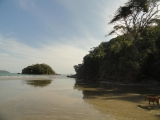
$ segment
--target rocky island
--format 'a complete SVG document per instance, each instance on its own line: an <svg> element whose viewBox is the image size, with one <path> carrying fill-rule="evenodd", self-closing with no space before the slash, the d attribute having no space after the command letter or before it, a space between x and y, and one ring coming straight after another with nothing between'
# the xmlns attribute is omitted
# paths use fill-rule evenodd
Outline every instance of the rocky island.
<svg viewBox="0 0 160 120"><path fill-rule="evenodd" d="M45 64L34 64L32 65L31 65L27 67L22 70L22 74L43 74L52 75L56 75L56 73L49 65Z"/></svg>

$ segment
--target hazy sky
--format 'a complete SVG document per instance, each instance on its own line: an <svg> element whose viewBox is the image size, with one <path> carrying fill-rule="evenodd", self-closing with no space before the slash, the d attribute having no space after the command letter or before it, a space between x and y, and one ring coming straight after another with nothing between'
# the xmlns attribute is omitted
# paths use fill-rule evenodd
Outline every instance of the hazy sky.
<svg viewBox="0 0 160 120"><path fill-rule="evenodd" d="M23 68L33 64L40 63L38 64L45 63L52 67L55 72L62 74L66 74L75 73L73 66L83 62L83 57L89 52L90 48L98 46L101 42L105 41L109 41L112 37L105 37L105 34L109 32L112 28L112 26L108 24L115 12L119 6L124 4L127 0L0 0L0 65L0 70L6 70L13 73L21 72Z"/></svg>

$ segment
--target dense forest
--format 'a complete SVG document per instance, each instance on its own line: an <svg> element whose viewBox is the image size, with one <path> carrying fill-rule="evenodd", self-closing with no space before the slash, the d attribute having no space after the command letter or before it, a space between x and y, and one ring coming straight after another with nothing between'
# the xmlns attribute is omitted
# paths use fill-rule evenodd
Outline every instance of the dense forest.
<svg viewBox="0 0 160 120"><path fill-rule="evenodd" d="M36 65L32 65L27 67L22 70L22 74L49 74L47 75L54 74L52 75L57 74L55 72L49 65L45 64L34 64Z"/></svg>
<svg viewBox="0 0 160 120"><path fill-rule="evenodd" d="M118 36L107 42L102 42L99 46L92 48L86 56L84 56L82 63L74 66L76 72L76 76L83 79L88 80L110 80L135 82L139 82L145 79L152 80L156 80L160 82L160 29L159 8L158 9L159 0L130 0L123 6L119 7L109 24L114 24L113 30L107 35L115 34Z"/></svg>

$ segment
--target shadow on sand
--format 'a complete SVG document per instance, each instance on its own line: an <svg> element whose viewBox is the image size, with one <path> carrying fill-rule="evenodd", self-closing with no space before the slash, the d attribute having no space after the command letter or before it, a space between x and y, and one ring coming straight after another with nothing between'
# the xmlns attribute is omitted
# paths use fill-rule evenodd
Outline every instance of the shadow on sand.
<svg viewBox="0 0 160 120"><path fill-rule="evenodd" d="M147 116L148 118L146 119L154 119L159 120L160 116L158 113L159 113L160 107L156 105L158 104L152 104L152 102L150 106L148 103L148 101L145 101L145 96L148 95L155 96L159 96L160 92L160 88L159 85L145 86L144 85L132 84L126 85L128 84L120 84L96 82L91 81L89 82L79 80L75 80L74 90L75 89L81 91L82 91L83 97L83 98L86 102L91 104L95 106L99 111L105 114L109 113L108 112L117 116L126 117L130 118L131 115L133 118L134 119L138 119L142 120ZM128 114L126 111L132 112ZM141 116L141 118L138 117Z"/></svg>
<svg viewBox="0 0 160 120"><path fill-rule="evenodd" d="M137 105L137 107L138 107L145 110L149 111L154 110L159 110L160 108L160 106L154 105L143 106L141 105ZM159 117L160 117L160 116L159 115Z"/></svg>
<svg viewBox="0 0 160 120"><path fill-rule="evenodd" d="M146 100L144 98L146 95L159 96L160 90L158 86L147 86L137 85L131 84L133 85L119 84L108 83L94 82L89 82L78 80L75 81L74 89L76 89L82 91L84 100L85 99L93 99L100 96L100 97L104 97L101 99L107 100L111 99L115 99L124 100L132 102L138 102Z"/></svg>
<svg viewBox="0 0 160 120"><path fill-rule="evenodd" d="M0 115L0 120L6 120L1 114Z"/></svg>

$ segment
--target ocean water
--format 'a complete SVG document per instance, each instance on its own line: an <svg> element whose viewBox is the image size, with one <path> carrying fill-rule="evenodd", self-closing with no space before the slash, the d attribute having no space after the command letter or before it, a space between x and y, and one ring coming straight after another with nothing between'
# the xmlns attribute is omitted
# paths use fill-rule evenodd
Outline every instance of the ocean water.
<svg viewBox="0 0 160 120"><path fill-rule="evenodd" d="M91 105L85 102L83 94L82 91L79 90L75 87L77 86L76 81L74 78L67 78L66 75L25 75L10 73L12 74L1 74L0 77L0 120L91 120L111 120L114 118L110 115L105 115L101 113Z"/></svg>
<svg viewBox="0 0 160 120"><path fill-rule="evenodd" d="M160 111L159 107L153 104L149 106L147 101L144 100L144 96L149 95L159 95L160 91L159 85L150 87L146 86L134 85L122 85L99 82L87 82L80 80L72 78L67 78L67 75L26 75L10 73L11 74L1 74L0 77L0 120L136 120L134 119L143 120L159 120L160 116L159 117Z"/></svg>
<svg viewBox="0 0 160 120"><path fill-rule="evenodd" d="M39 76L47 76L45 75L34 75L28 74L24 74L10 73L0 73L0 76L4 76L9 77L7 76L16 77L33 77L36 76L34 77Z"/></svg>
<svg viewBox="0 0 160 120"><path fill-rule="evenodd" d="M24 74L10 73L0 73L0 80L44 80L42 79L49 80L51 79L56 76L50 75L36 75ZM67 75L60 75L65 77Z"/></svg>
<svg viewBox="0 0 160 120"><path fill-rule="evenodd" d="M0 73L0 76L22 76L23 74L11 73Z"/></svg>

